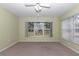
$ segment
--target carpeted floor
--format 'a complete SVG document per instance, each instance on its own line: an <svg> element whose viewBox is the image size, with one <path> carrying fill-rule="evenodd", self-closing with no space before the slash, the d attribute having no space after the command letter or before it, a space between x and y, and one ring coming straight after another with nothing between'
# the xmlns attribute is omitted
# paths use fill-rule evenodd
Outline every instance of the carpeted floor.
<svg viewBox="0 0 79 59"><path fill-rule="evenodd" d="M17 43L17 44L11 47L0 53L0 56L77 56L79 55L68 48L59 43Z"/></svg>

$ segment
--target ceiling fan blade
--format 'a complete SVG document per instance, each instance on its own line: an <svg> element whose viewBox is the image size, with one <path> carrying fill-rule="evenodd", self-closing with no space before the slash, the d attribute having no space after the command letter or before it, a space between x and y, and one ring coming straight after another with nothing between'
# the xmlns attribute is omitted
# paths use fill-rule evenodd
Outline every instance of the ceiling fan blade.
<svg viewBox="0 0 79 59"><path fill-rule="evenodd" d="M40 4L40 7L49 8L50 8L50 5L46 4Z"/></svg>
<svg viewBox="0 0 79 59"><path fill-rule="evenodd" d="M35 4L28 3L30 4L25 4L26 7L32 7L37 5Z"/></svg>
<svg viewBox="0 0 79 59"><path fill-rule="evenodd" d="M51 8L48 6L39 6L45 8Z"/></svg>

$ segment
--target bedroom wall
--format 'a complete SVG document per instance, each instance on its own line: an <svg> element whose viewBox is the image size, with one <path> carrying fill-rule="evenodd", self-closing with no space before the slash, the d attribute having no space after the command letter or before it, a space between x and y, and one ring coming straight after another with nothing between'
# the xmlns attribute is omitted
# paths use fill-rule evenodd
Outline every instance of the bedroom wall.
<svg viewBox="0 0 79 59"><path fill-rule="evenodd" d="M10 12L1 7L0 8L0 50L3 49L4 49L11 45L12 44L14 44L18 39L18 20L17 16L16 16Z"/></svg>
<svg viewBox="0 0 79 59"><path fill-rule="evenodd" d="M22 42L58 42L60 39L60 22L59 17L39 17L39 19L36 17L19 17L19 41ZM47 37L49 38L45 37L31 37L25 38L25 33L24 26L24 22L31 22L29 21L34 22L40 22L38 21L43 22L53 22L53 37Z"/></svg>
<svg viewBox="0 0 79 59"><path fill-rule="evenodd" d="M79 44L78 44L65 40L62 38L61 41L61 43L73 50L78 53L79 53ZM79 13L79 4L78 4L69 11L62 16L62 18L66 18L74 15Z"/></svg>

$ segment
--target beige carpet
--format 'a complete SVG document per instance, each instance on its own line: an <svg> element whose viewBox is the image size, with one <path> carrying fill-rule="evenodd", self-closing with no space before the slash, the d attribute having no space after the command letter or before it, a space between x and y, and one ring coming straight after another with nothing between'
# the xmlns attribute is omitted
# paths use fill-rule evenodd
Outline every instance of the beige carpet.
<svg viewBox="0 0 79 59"><path fill-rule="evenodd" d="M79 55L68 48L59 43L17 43L17 44L11 47L0 53L0 56L77 56Z"/></svg>

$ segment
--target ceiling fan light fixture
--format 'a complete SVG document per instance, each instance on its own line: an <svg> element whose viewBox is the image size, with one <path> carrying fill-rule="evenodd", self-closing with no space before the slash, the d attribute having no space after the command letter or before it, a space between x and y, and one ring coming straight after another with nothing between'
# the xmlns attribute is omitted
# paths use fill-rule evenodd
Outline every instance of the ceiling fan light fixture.
<svg viewBox="0 0 79 59"><path fill-rule="evenodd" d="M41 7L37 4L35 7L35 11L39 13L40 12L42 11L42 7Z"/></svg>

